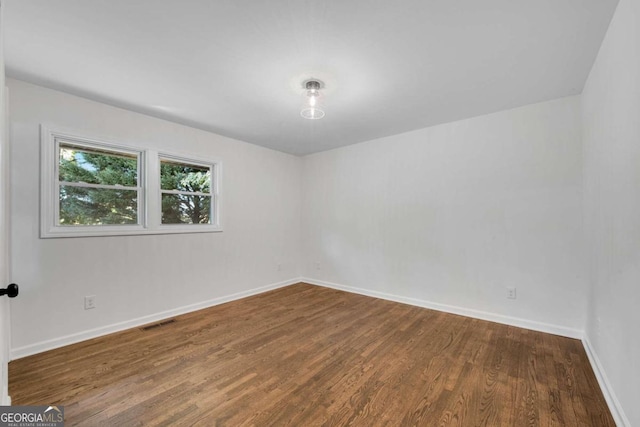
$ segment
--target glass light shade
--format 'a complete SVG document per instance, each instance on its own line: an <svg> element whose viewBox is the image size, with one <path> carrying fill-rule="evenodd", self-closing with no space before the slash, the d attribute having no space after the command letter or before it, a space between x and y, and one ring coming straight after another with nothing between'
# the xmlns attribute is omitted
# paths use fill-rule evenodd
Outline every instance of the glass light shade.
<svg viewBox="0 0 640 427"><path fill-rule="evenodd" d="M309 80L302 85L307 89L305 101L306 101L301 111L301 116L306 119L314 120L323 118L325 114L321 104L322 97L320 91L322 87L322 82L315 80Z"/></svg>

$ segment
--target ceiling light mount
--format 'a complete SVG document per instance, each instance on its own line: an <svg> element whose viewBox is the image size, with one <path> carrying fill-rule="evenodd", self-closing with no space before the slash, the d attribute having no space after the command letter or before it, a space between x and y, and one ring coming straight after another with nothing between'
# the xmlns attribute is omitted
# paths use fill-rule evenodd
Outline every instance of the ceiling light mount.
<svg viewBox="0 0 640 427"><path fill-rule="evenodd" d="M322 86L321 82L317 80L309 80L305 82L305 89L314 91L318 91Z"/></svg>
<svg viewBox="0 0 640 427"><path fill-rule="evenodd" d="M300 113L302 117L306 119L315 120L323 118L325 114L320 102L321 100L321 95L320 91L324 86L320 80L315 79L311 79L304 82L303 86L306 91L306 101L303 108Z"/></svg>

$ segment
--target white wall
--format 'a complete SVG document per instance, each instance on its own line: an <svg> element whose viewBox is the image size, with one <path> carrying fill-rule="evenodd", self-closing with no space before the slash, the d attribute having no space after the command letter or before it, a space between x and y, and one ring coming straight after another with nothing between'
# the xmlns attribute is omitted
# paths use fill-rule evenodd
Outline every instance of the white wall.
<svg viewBox="0 0 640 427"><path fill-rule="evenodd" d="M300 158L18 81L8 80L11 93L12 183L12 280L21 285L21 295L13 302L12 317L13 353L15 357L131 325L167 311L198 307L211 300L282 282L299 276L298 266L301 181ZM43 122L89 134L166 150L220 158L223 163L222 217L224 229L221 233L53 239L39 239L39 125ZM97 295L97 309L84 311L83 302L84 295Z"/></svg>
<svg viewBox="0 0 640 427"><path fill-rule="evenodd" d="M581 217L582 191L582 163L579 97L570 97L411 132L304 157L303 227L304 257L303 274L315 283L346 288L358 288L361 292L568 335L580 336L585 319L586 280ZM517 300L505 299L507 286L517 287Z"/></svg>
<svg viewBox="0 0 640 427"><path fill-rule="evenodd" d="M611 392L618 400L621 418L627 417L627 425L640 425L640 277L640 2L633 0L621 0L583 92L583 125L585 196L585 225L590 249L591 283L587 330L589 344L599 362Z"/></svg>

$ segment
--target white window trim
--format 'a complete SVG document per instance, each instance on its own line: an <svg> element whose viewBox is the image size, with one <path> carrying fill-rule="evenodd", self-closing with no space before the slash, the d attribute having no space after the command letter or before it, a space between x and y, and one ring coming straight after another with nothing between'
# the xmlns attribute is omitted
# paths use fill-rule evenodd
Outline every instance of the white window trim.
<svg viewBox="0 0 640 427"><path fill-rule="evenodd" d="M211 184L210 193L191 193L198 195L210 196L212 200L211 214L212 224L161 224L161 218L159 218L158 225L160 229L169 231L180 230L188 230L194 227L202 227L211 228L215 232L219 227L219 182L221 163L217 162L197 160L193 157L186 157L179 155L172 154L164 152L160 152L157 156L158 171L155 175L160 179L160 163L163 159L209 168L211 171ZM157 186L158 192L158 203L161 204L162 193L184 194L186 192L178 191L172 191L162 190L159 181Z"/></svg>
<svg viewBox="0 0 640 427"><path fill-rule="evenodd" d="M172 152L158 151L106 138L87 136L78 131L58 128L41 124L41 145L40 238L84 237L130 235L199 233L224 231L221 224L220 196L221 188L222 162L218 159L202 158L198 156ZM139 180L138 225L63 226L59 225L58 216L59 203L58 176L58 146L56 139L64 139L75 143L101 147L111 151L139 154ZM198 165L212 167L212 187L213 211L212 224L181 224L161 225L160 183L160 158L174 159Z"/></svg>

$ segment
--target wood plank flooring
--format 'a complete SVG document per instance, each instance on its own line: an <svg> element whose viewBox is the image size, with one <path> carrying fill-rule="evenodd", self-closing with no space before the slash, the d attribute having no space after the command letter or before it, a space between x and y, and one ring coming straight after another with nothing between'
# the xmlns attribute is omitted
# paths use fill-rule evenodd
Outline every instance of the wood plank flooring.
<svg viewBox="0 0 640 427"><path fill-rule="evenodd" d="M14 405L48 404L65 405L66 426L138 426L142 425L265 426L615 426L580 341L304 284L295 285L177 317L175 322L145 331L136 328L10 362L10 392Z"/></svg>

